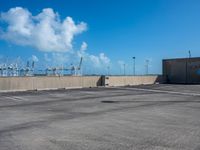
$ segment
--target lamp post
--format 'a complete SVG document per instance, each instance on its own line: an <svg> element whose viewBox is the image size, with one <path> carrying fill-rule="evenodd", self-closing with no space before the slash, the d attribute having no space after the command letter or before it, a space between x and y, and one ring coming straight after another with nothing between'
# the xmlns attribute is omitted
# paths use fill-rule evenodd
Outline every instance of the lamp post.
<svg viewBox="0 0 200 150"><path fill-rule="evenodd" d="M133 74L135 77L135 61L136 57L132 57L133 59Z"/></svg>
<svg viewBox="0 0 200 150"><path fill-rule="evenodd" d="M148 75L148 73L149 67L148 69L149 65L149 61L150 60L146 59L146 63L145 68L146 66L146 75Z"/></svg>
<svg viewBox="0 0 200 150"><path fill-rule="evenodd" d="M125 68L126 64L122 64L124 65L124 77L126 73L125 71Z"/></svg>
<svg viewBox="0 0 200 150"><path fill-rule="evenodd" d="M188 51L189 57L190 59L191 57L191 51L190 50Z"/></svg>
<svg viewBox="0 0 200 150"><path fill-rule="evenodd" d="M110 73L110 66L107 66L107 72L108 70L107 74L109 77Z"/></svg>

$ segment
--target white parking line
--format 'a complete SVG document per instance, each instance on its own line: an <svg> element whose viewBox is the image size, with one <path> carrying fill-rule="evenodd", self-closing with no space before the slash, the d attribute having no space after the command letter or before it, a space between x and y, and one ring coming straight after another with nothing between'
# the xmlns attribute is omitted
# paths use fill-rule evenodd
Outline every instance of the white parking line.
<svg viewBox="0 0 200 150"><path fill-rule="evenodd" d="M16 101L26 101L28 100L21 97L13 96L15 97L11 96L13 97L5 97L5 98Z"/></svg>
<svg viewBox="0 0 200 150"><path fill-rule="evenodd" d="M190 93L182 92L168 91L155 89L151 89L139 88L129 88L125 87L125 88L118 87L114 87L114 88L121 89L128 89L132 90L145 91L153 92L160 93L175 94L183 95L192 96L200 96L200 94L198 93Z"/></svg>

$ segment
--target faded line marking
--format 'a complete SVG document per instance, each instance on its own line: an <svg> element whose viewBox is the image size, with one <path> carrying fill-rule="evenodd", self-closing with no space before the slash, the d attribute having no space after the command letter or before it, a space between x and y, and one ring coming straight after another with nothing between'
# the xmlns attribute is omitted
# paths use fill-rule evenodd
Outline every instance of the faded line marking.
<svg viewBox="0 0 200 150"><path fill-rule="evenodd" d="M180 92L170 91L158 90L152 89L138 88L123 88L117 87L113 87L111 88L124 89L122 90L126 89L135 90L142 91L146 91L158 93L162 93L173 94L183 95L192 96L200 96L200 94L198 93L190 93Z"/></svg>
<svg viewBox="0 0 200 150"><path fill-rule="evenodd" d="M26 101L28 100L20 97L15 96L13 97L5 97L5 98L16 101Z"/></svg>

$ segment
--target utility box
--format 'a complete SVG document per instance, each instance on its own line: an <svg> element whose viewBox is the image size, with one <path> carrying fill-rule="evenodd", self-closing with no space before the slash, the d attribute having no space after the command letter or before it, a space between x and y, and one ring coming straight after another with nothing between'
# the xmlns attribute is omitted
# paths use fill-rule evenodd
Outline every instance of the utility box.
<svg viewBox="0 0 200 150"><path fill-rule="evenodd" d="M102 82L103 80L102 85L106 87L109 86L109 76L102 76Z"/></svg>
<svg viewBox="0 0 200 150"><path fill-rule="evenodd" d="M168 59L164 59L163 62L163 78L166 83L174 83L191 84L196 84L200 83L200 57L197 57L193 58L184 58Z"/></svg>

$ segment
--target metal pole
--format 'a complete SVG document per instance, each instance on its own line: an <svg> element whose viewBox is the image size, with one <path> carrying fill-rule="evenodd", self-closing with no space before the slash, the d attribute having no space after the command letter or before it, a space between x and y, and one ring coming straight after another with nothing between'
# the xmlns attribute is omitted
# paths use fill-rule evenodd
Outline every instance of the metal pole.
<svg viewBox="0 0 200 150"><path fill-rule="evenodd" d="M148 75L148 70L149 60L147 58L146 63L146 75Z"/></svg>
<svg viewBox="0 0 200 150"><path fill-rule="evenodd" d="M107 69L108 69L107 75L110 75L110 67L108 65Z"/></svg>
<svg viewBox="0 0 200 150"><path fill-rule="evenodd" d="M135 61L136 57L132 57L133 59L133 74L135 77Z"/></svg>
<svg viewBox="0 0 200 150"><path fill-rule="evenodd" d="M189 49L188 54L189 52L189 58L191 58L191 51Z"/></svg>
<svg viewBox="0 0 200 150"><path fill-rule="evenodd" d="M125 65L127 64L124 64L124 77L126 73L125 70Z"/></svg>

